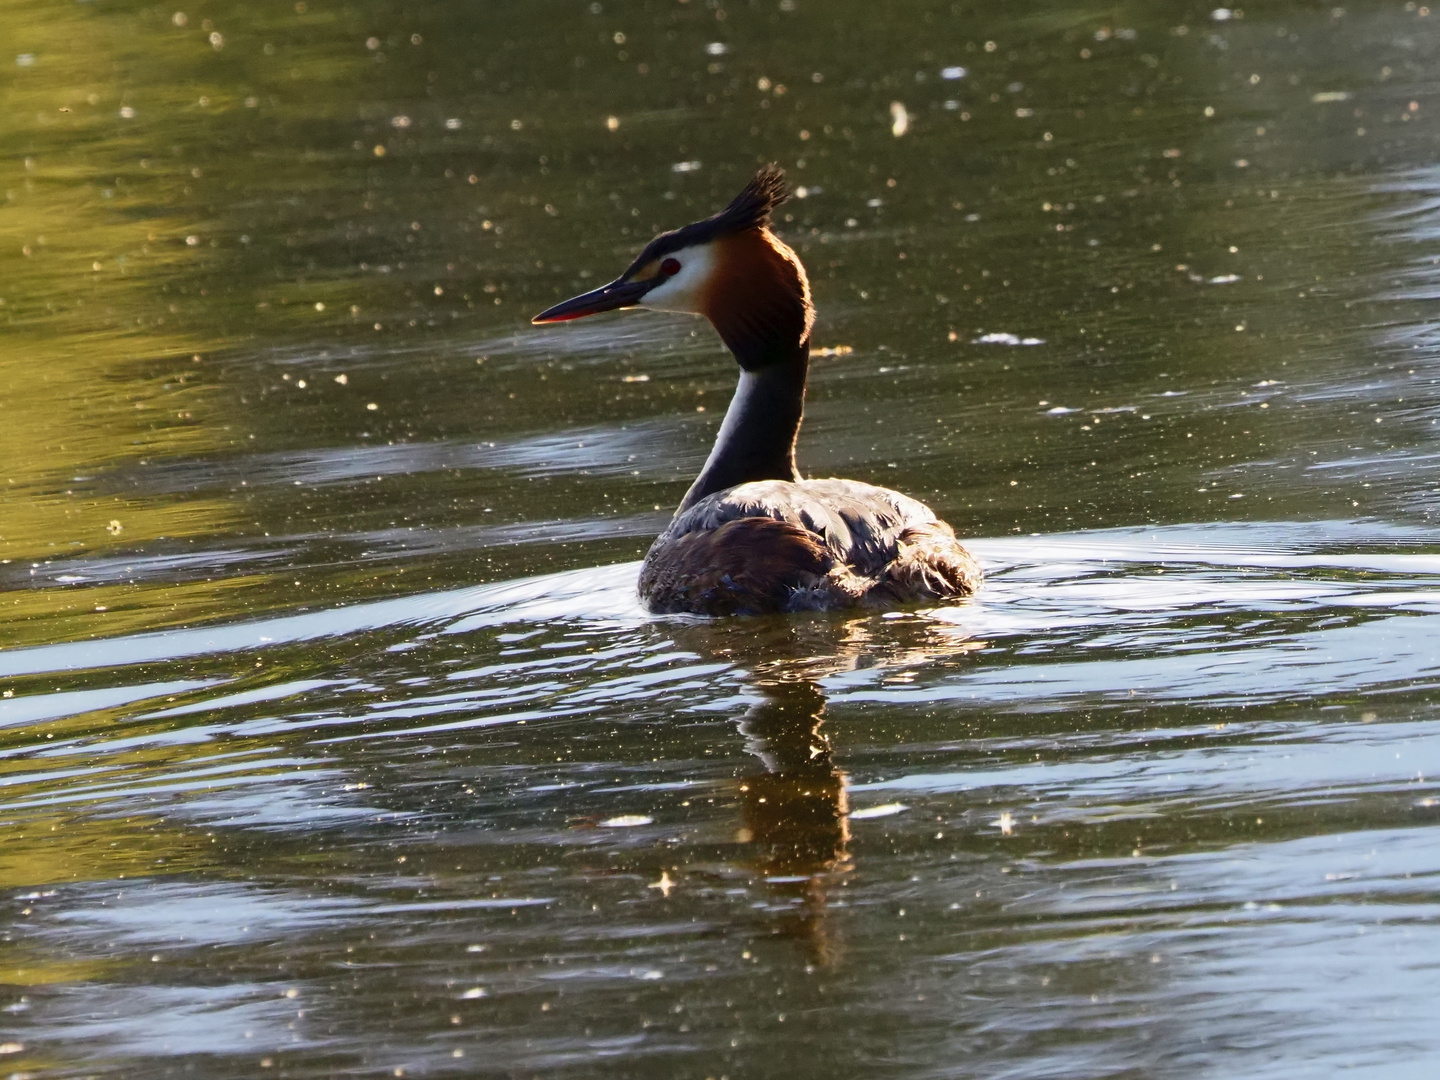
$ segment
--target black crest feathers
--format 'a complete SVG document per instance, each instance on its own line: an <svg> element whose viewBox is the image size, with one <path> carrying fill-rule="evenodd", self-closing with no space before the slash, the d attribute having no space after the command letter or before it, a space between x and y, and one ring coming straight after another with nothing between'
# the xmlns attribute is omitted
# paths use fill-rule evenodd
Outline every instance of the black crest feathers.
<svg viewBox="0 0 1440 1080"><path fill-rule="evenodd" d="M773 163L763 167L727 207L708 220L714 224L717 235L749 228L764 227L770 224L771 212L790 197L783 169Z"/></svg>
<svg viewBox="0 0 1440 1080"><path fill-rule="evenodd" d="M655 237L634 261L624 276L627 277L663 256L692 245L708 243L722 236L754 228L765 228L771 224L771 212L791 196L783 169L773 163L761 168L739 194L722 210L710 217Z"/></svg>

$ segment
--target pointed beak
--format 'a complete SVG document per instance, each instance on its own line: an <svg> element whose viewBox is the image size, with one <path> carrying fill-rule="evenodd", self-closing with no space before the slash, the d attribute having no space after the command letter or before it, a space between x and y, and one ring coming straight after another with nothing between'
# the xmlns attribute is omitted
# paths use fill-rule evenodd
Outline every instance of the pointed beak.
<svg viewBox="0 0 1440 1080"><path fill-rule="evenodd" d="M635 306L656 282L652 281L627 281L622 278L594 290L574 297L549 308L534 317L531 323L538 324L568 321L615 309Z"/></svg>

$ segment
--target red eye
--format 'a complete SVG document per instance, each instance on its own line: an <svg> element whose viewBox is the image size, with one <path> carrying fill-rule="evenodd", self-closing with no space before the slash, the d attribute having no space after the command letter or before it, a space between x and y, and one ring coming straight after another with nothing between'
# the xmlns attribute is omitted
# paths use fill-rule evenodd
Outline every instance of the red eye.
<svg viewBox="0 0 1440 1080"><path fill-rule="evenodd" d="M672 276L678 273L681 269L681 264L677 259L673 258L666 258L661 264L660 269L661 273L667 276Z"/></svg>

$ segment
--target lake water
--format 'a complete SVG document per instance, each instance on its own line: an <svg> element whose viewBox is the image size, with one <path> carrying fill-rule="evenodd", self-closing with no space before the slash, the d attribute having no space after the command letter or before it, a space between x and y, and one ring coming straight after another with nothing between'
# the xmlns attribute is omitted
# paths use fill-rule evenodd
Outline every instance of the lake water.
<svg viewBox="0 0 1440 1080"><path fill-rule="evenodd" d="M1440 1056L1432 999L1440 974L1440 330L1440 11L1402 2L1256 7L742 0L179 5L11 0L0 12L0 1074L15 1076L281 1076L1175 1078L1433 1077ZM713 621L647 617L633 595L638 561L704 459L736 375L709 327L683 317L632 313L537 329L530 314L617 274L652 233L710 213L771 159L802 189L776 224L808 264L820 313L801 467L890 485L927 500L972 544L989 577L976 601L925 612Z"/></svg>

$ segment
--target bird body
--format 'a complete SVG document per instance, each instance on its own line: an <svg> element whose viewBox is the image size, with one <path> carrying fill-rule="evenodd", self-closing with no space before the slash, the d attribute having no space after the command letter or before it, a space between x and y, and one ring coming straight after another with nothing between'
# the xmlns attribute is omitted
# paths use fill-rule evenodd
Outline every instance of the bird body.
<svg viewBox="0 0 1440 1080"><path fill-rule="evenodd" d="M743 483L709 495L677 515L651 546L640 575L640 594L652 611L669 613L752 614L861 607L882 608L969 596L981 582L981 570L948 526L921 502L887 489L841 478L794 481L768 480Z"/></svg>
<svg viewBox="0 0 1440 1080"><path fill-rule="evenodd" d="M653 612L722 615L885 607L959 599L971 595L983 579L978 564L927 506L900 493L852 480L802 480L795 461L795 444L802 417L814 312L806 274L798 256L769 229L770 211L787 197L782 171L768 166L726 208L713 217L656 237L617 281L547 309L534 322L564 321L619 307L641 306L702 314L710 320L741 367L740 380L709 457L666 530L651 544L639 580L640 595Z"/></svg>

